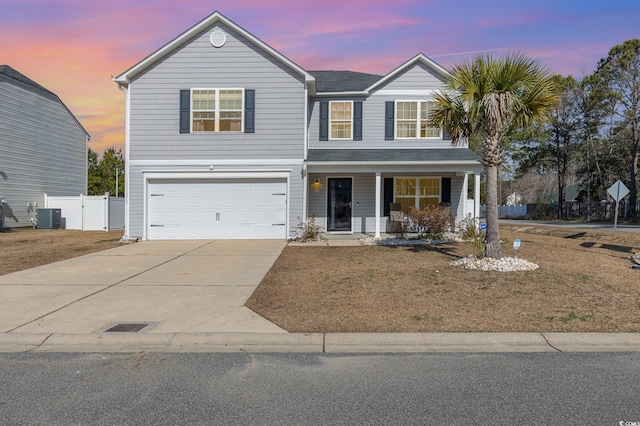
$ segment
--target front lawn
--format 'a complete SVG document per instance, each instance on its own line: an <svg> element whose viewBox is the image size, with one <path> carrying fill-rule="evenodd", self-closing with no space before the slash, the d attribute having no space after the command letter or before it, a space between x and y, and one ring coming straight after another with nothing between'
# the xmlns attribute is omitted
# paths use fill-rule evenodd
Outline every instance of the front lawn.
<svg viewBox="0 0 640 426"><path fill-rule="evenodd" d="M618 232L615 238L611 232L520 226L501 227L501 237L506 240L503 250L504 256L513 256L512 244L515 237L523 241L517 256L539 265L539 270L523 272L482 272L449 265L449 261L475 253L471 243L451 243L429 246L404 247L372 246L348 247L321 247L291 246L287 247L246 305L264 317L291 332L530 332L543 331L640 332L640 270L632 270L631 254L640 251L640 233Z"/></svg>

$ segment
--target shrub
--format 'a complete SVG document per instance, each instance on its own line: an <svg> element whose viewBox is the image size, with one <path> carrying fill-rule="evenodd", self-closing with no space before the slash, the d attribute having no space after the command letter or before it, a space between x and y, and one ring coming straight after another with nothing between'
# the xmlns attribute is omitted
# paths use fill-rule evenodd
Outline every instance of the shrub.
<svg viewBox="0 0 640 426"><path fill-rule="evenodd" d="M409 220L413 228L418 234L419 238L438 239L442 239L450 226L451 216L450 218L449 209L437 206L427 206L422 209L411 208L409 212Z"/></svg>
<svg viewBox="0 0 640 426"><path fill-rule="evenodd" d="M324 239L324 230L320 226L316 224L316 216L315 214L308 217L306 221L302 221L299 217L300 222L296 227L296 233L292 240L305 242L310 241L315 241Z"/></svg>

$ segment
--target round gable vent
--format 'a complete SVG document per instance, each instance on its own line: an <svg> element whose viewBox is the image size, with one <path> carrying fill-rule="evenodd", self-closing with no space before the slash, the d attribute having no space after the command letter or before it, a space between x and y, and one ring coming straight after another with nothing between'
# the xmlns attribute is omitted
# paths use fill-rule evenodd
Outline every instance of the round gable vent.
<svg viewBox="0 0 640 426"><path fill-rule="evenodd" d="M211 33L210 38L210 42L214 47L219 48L223 46L226 42L226 37L225 33L219 30L215 30Z"/></svg>

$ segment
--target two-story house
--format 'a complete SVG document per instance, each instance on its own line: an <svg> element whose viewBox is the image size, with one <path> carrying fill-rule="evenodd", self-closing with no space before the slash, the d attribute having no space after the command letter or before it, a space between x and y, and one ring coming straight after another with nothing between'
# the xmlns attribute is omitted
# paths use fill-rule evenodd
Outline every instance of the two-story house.
<svg viewBox="0 0 640 426"><path fill-rule="evenodd" d="M430 127L427 121L433 102L433 92L442 89L448 72L421 53L385 76L345 71L307 71L219 13L214 13L114 79L126 96L126 234L128 238L159 239L287 239L301 222L311 215L329 232L380 234L388 229L389 203L399 203L403 209L450 202L452 214L460 218L469 214L478 217L478 205L467 201L469 176L474 176L477 189L482 168L477 156L463 144L454 146L442 129Z"/></svg>
<svg viewBox="0 0 640 426"><path fill-rule="evenodd" d="M6 228L29 227L36 216L36 209L45 207L45 195L60 196L87 194L87 146L89 139L89 134L57 95L8 65L0 65L0 215L0 226Z"/></svg>

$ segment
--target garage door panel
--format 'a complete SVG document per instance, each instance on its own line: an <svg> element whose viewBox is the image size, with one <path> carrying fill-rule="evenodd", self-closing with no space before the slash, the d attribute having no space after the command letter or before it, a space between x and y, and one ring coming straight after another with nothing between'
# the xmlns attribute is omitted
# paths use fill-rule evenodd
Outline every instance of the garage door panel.
<svg viewBox="0 0 640 426"><path fill-rule="evenodd" d="M247 239L258 238L267 239L283 239L287 237L286 224L286 179L237 179L231 180L216 179L212 180L153 180L149 182L148 193L148 239Z"/></svg>

